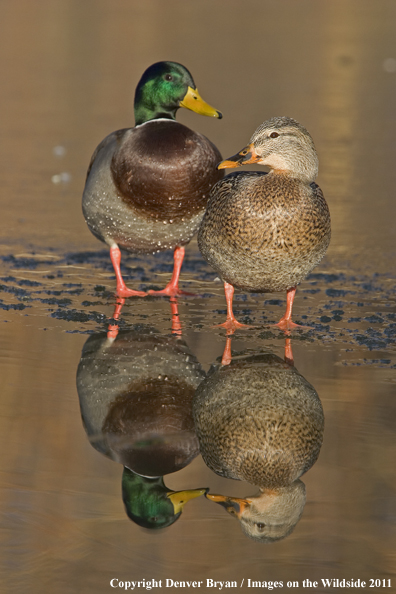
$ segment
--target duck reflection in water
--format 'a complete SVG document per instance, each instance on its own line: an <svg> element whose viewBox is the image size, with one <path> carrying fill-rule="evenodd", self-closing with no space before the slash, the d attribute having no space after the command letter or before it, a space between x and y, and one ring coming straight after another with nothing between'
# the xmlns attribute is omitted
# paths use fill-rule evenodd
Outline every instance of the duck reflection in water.
<svg viewBox="0 0 396 594"><path fill-rule="evenodd" d="M207 498L225 507L227 511L237 517L245 534L255 540L268 543L284 538L290 534L301 517L306 499L305 485L299 478L311 468L318 458L323 439L324 417L320 400L314 388L293 366L290 339L286 339L285 360L272 353L249 354L236 357L226 366L215 367L199 386L194 397L193 414L202 456L207 466L220 476L227 478L246 481L260 488L258 493L244 498L207 494Z"/></svg>
<svg viewBox="0 0 396 594"><path fill-rule="evenodd" d="M165 486L163 476L177 471L188 465L200 452L192 417L192 401L195 390L205 375L198 362L181 339L173 336L161 336L152 328L141 326L130 330L113 332L115 338L103 333L92 335L84 345L77 373L77 386L83 423L91 444L97 450L114 461L123 464L122 492L127 515L140 526L153 529L169 526L179 518L186 502L205 493L206 489L196 489L174 492Z"/></svg>

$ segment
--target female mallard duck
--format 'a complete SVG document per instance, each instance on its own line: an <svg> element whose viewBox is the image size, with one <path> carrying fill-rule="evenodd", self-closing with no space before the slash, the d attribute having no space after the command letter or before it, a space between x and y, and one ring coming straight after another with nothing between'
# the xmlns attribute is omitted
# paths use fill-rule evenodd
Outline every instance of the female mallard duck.
<svg viewBox="0 0 396 594"><path fill-rule="evenodd" d="M295 367L272 353L261 353L245 356L241 354L226 366L214 367L197 389L194 397L193 412L196 431L199 441L201 454L206 465L217 474L226 478L246 481L260 488L256 495L243 498L212 494L205 494L209 499L224 506L228 512L237 516L245 533L255 539L268 542L287 536L300 518L305 504L305 486L299 478L311 468L318 458L323 439L324 423L323 409L318 395L313 386L299 373ZM287 359L291 351L289 346L285 352Z"/></svg>
<svg viewBox="0 0 396 594"><path fill-rule="evenodd" d="M232 157L219 165L219 169L236 167L251 163L258 163L270 167L270 172L237 172L228 175L213 187L198 237L198 244L204 258L217 271L224 281L227 304L227 321L222 325L231 331L242 325L234 317L232 307L234 287L253 292L268 292L287 291L287 305L286 312L277 325L285 330L298 326L291 321L292 307L297 285L305 278L324 256L330 241L330 214L321 189L314 181L318 172L318 157L311 137L306 129L293 119L286 117L275 117L263 123L254 133L248 146Z"/></svg>
<svg viewBox="0 0 396 594"><path fill-rule="evenodd" d="M222 158L217 148L204 136L175 121L176 112L181 106L201 114L219 118L223 115L202 100L191 75L186 68L176 62L158 62L149 67L143 75L136 89L134 107L136 124L134 128L123 129L112 133L101 142L93 154L88 170L82 202L84 217L92 233L110 246L110 255L117 279L117 295L121 297L144 296L144 292L131 290L126 287L120 271L121 248L136 253L151 253L174 248L174 269L171 281L164 290L155 293L174 295L178 293L178 280L184 255L183 245L187 244L196 232L202 219L211 187L222 177L223 173L216 170L216 166Z"/></svg>

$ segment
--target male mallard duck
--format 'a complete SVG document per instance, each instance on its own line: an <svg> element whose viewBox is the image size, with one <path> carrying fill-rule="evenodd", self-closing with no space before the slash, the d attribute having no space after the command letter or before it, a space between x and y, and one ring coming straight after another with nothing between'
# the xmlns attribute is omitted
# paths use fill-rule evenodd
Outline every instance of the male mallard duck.
<svg viewBox="0 0 396 594"><path fill-rule="evenodd" d="M101 453L124 466L122 482L122 496L128 516L136 523L147 528L159 528L168 526L178 519L186 502L205 493L206 489L191 489L175 492L165 486L163 476L186 467L200 453L192 416L192 400L196 388L206 375L184 341L173 337L159 335L152 327L138 326L133 329L119 331L115 339L108 339L106 333L92 334L84 345L77 373L77 387L84 427L92 446Z"/></svg>
<svg viewBox="0 0 396 594"><path fill-rule="evenodd" d="M110 247L110 255L117 279L117 295L121 297L143 296L147 293L127 289L120 271L121 252L119 248L138 253L151 253L174 248L174 269L171 281L160 294L174 295L178 293L178 280L184 255L183 245L187 244L196 232L202 219L211 187L222 177L223 173L216 170L216 166L222 158L217 148L204 136L175 121L176 112L181 106L200 114L220 118L222 114L202 100L191 75L185 67L175 62L158 62L149 67L143 75L136 89L134 107L136 124L134 128L122 129L110 134L99 144L92 157L88 170L82 203L84 216L91 232Z"/></svg>
<svg viewBox="0 0 396 594"><path fill-rule="evenodd" d="M119 331L115 339L108 339L104 332L90 336L84 345L77 373L77 388L84 428L93 447L106 456L128 467L135 472L147 476L160 476L178 471L188 465L200 453L192 416L192 401L195 390L206 375L184 341L172 336L162 336L147 325Z"/></svg>
<svg viewBox="0 0 396 594"><path fill-rule="evenodd" d="M275 117L263 123L254 133L248 146L232 157L219 165L219 169L236 167L251 163L258 163L270 167L270 172L237 172L228 175L213 187L198 237L198 244L204 258L217 271L224 281L227 304L227 321L222 325L231 330L243 325L237 322L232 312L232 302L234 287L253 292L268 292L287 291L287 311L277 325L284 330L297 326L291 321L292 307L297 285L305 278L324 256L330 241L330 214L321 189L314 181L318 172L318 158L312 139L307 130L296 121L287 117Z"/></svg>

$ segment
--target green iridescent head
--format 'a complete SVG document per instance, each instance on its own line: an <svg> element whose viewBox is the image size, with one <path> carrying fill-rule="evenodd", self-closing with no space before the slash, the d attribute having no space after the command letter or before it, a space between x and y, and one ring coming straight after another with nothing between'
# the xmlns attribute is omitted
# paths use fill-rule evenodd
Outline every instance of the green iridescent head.
<svg viewBox="0 0 396 594"><path fill-rule="evenodd" d="M161 118L175 119L176 112L179 107L184 107L202 115L221 118L222 114L202 100L197 90L193 79L189 71L179 63L166 61L153 64L145 71L136 88L134 104L136 126L151 120Z"/></svg>
<svg viewBox="0 0 396 594"><path fill-rule="evenodd" d="M157 529L169 526L180 518L184 505L190 500L206 493L207 489L197 489L182 491L172 491L166 487L162 477L146 477L136 474L125 466L122 481L122 494L125 507L127 514L132 521L141 526L148 529Z"/></svg>

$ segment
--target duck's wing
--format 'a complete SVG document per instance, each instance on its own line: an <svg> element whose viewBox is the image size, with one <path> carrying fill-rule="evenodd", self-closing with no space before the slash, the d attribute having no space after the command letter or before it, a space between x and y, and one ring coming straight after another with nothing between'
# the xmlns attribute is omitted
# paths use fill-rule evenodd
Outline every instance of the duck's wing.
<svg viewBox="0 0 396 594"><path fill-rule="evenodd" d="M103 139L101 143L97 146L92 156L87 170L86 181L91 171L93 165L98 155L101 151L107 147L112 143L119 143L121 139L124 135L128 129L122 129L115 131L110 134Z"/></svg>
<svg viewBox="0 0 396 594"><path fill-rule="evenodd" d="M247 185L248 185L254 180L267 174L266 172L256 171L252 171L248 172L244 171L236 171L238 172L233 172L227 175L221 180L216 183L211 190L210 197L218 195L225 197L235 195Z"/></svg>
<svg viewBox="0 0 396 594"><path fill-rule="evenodd" d="M313 181L310 185L316 198L320 203L324 203L326 206L327 208L327 205L323 192L319 186L319 185L314 182Z"/></svg>
<svg viewBox="0 0 396 594"><path fill-rule="evenodd" d="M313 181L310 185L313 191L315 201L320 220L324 235L328 236L328 241L330 241L331 229L330 231L331 220L329 208L322 191L320 187Z"/></svg>

